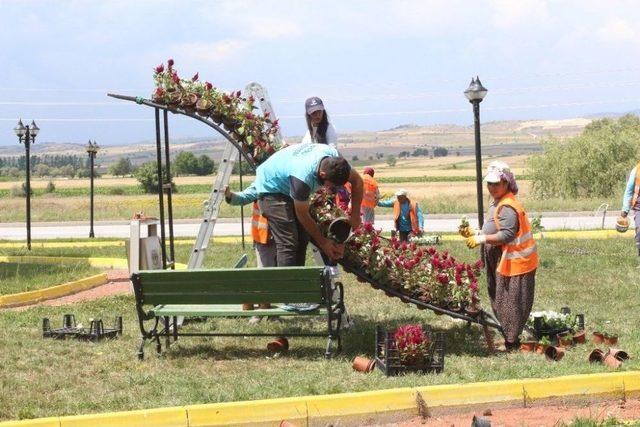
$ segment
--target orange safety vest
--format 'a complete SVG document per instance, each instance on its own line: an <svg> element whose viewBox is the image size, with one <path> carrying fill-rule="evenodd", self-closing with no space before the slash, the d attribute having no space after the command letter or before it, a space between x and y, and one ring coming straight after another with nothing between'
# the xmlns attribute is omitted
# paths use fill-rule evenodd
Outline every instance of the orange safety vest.
<svg viewBox="0 0 640 427"><path fill-rule="evenodd" d="M640 196L640 162L636 167L636 172L635 181L634 192L631 203L630 208L632 210L635 206L639 196Z"/></svg>
<svg viewBox="0 0 640 427"><path fill-rule="evenodd" d="M363 177L364 190L363 195L363 199L360 207L367 208L375 208L377 204L378 198L378 185L375 179L368 174L364 174Z"/></svg>
<svg viewBox="0 0 640 427"><path fill-rule="evenodd" d="M418 218L417 215L417 203L413 201L409 200L410 206L409 212L412 230L416 235L420 231ZM393 204L395 224L396 222L396 228L400 217L401 211L401 207L400 203L397 199Z"/></svg>
<svg viewBox="0 0 640 427"><path fill-rule="evenodd" d="M267 218L261 215L257 202L253 202L252 224L251 231L254 242L263 244L267 244L269 240L268 223Z"/></svg>
<svg viewBox="0 0 640 427"><path fill-rule="evenodd" d="M499 213L503 206L508 206L514 209L518 216L519 228L514 239L510 242L502 245L502 255L497 270L502 276L512 276L521 275L532 271L536 269L538 265L538 257L536 245L529 220L522 206L518 201L513 194L509 192L500 200L494 212L494 220L498 231L500 230L499 219Z"/></svg>

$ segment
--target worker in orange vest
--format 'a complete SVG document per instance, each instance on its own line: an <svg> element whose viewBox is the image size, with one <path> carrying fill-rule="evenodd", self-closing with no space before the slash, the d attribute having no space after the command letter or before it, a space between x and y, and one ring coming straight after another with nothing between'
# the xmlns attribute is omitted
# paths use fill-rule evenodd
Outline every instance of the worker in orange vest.
<svg viewBox="0 0 640 427"><path fill-rule="evenodd" d="M257 267L277 267L276 248L273 236L269 232L267 219L261 215L257 202L257 192L252 184L243 191L236 193L231 191L228 186L225 189L225 200L231 205L245 205L251 202L253 207L251 225L251 231L257 262ZM270 308L270 304L260 304L259 308ZM253 309L253 304L245 304L245 309Z"/></svg>
<svg viewBox="0 0 640 427"><path fill-rule="evenodd" d="M378 183L374 178L375 170L371 167L366 167L363 172L363 179L364 187L363 200L361 206L361 210L363 218L363 222L373 224L375 220L375 212L374 210L380 198Z"/></svg>
<svg viewBox="0 0 640 427"><path fill-rule="evenodd" d="M398 232L400 241L409 241L409 235L413 235L417 236L422 235L424 228L424 220L422 212L418 203L409 199L407 191L402 188L395 193L396 199L391 198L377 203L378 207L393 207L394 212L395 230Z"/></svg>
<svg viewBox="0 0 640 427"><path fill-rule="evenodd" d="M640 255L640 162L638 165L631 170L624 193L621 214L620 218L618 218L616 228L621 232L626 231L629 225L628 216L631 210L635 225L635 242L639 257Z"/></svg>
<svg viewBox="0 0 640 427"><path fill-rule="evenodd" d="M467 247L472 248L484 244L488 288L488 292L493 310L502 327L505 340L505 351L516 351L519 347L519 337L529 317L534 301L535 275L538 264L538 256L536 244L528 217L522 206L516 197L518 189L514 174L506 163L499 161L490 162L486 178L487 188L493 200L488 210L487 219L480 232L476 232L468 227L459 229L460 234L466 238Z"/></svg>

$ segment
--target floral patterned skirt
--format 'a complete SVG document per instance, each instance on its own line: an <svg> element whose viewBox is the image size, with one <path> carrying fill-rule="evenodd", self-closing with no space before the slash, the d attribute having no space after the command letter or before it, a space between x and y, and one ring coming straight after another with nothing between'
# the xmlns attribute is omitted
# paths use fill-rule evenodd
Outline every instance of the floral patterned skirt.
<svg viewBox="0 0 640 427"><path fill-rule="evenodd" d="M493 312L503 328L505 340L510 343L517 343L531 311L534 299L535 279L536 270L522 275L512 276L504 276L496 271L502 254L501 247L486 244L485 249L485 259L487 275L488 292Z"/></svg>

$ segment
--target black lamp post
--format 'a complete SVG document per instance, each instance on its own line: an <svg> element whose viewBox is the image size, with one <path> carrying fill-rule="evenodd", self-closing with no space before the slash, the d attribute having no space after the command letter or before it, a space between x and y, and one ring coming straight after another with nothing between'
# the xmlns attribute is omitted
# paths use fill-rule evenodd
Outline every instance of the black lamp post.
<svg viewBox="0 0 640 427"><path fill-rule="evenodd" d="M94 160L99 149L98 144L94 141L89 140L87 145L86 150L89 156L90 162L90 230L89 237L94 239L94 189Z"/></svg>
<svg viewBox="0 0 640 427"><path fill-rule="evenodd" d="M486 95L488 91L481 83L477 75L475 79L473 77L469 87L463 92L469 101L473 105L474 117L475 139L476 173L477 192L478 218L479 228L482 228L484 221L483 198L482 173L481 152L480 126L479 111L479 105Z"/></svg>
<svg viewBox="0 0 640 427"><path fill-rule="evenodd" d="M31 125L24 126L20 119L17 125L14 129L14 131L18 137L20 143L24 143L25 147L26 157L26 213L27 239L27 249L31 251L31 231L30 198L31 194L30 181L30 145L35 143L35 139L40 130L33 120Z"/></svg>

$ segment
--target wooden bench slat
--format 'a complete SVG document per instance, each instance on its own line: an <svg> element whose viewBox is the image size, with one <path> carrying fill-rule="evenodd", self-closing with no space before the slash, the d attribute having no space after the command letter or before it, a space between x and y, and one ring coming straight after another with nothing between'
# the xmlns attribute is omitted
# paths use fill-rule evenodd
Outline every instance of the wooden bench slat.
<svg viewBox="0 0 640 427"><path fill-rule="evenodd" d="M231 294L214 292L182 293L176 288L173 292L154 293L153 291L145 292L144 299L144 303L153 305L164 304L232 304L255 303L322 303L322 299L319 290L314 292L236 292Z"/></svg>
<svg viewBox="0 0 640 427"><path fill-rule="evenodd" d="M152 313L157 316L180 316L191 317L195 316L202 317L249 317L256 316L260 317L269 316L293 316L306 315L315 316L328 314L326 308L321 307L317 310L310 312L293 312L285 310L279 307L268 309L242 310L242 305L238 304L230 305L175 305L162 305L154 307Z"/></svg>

